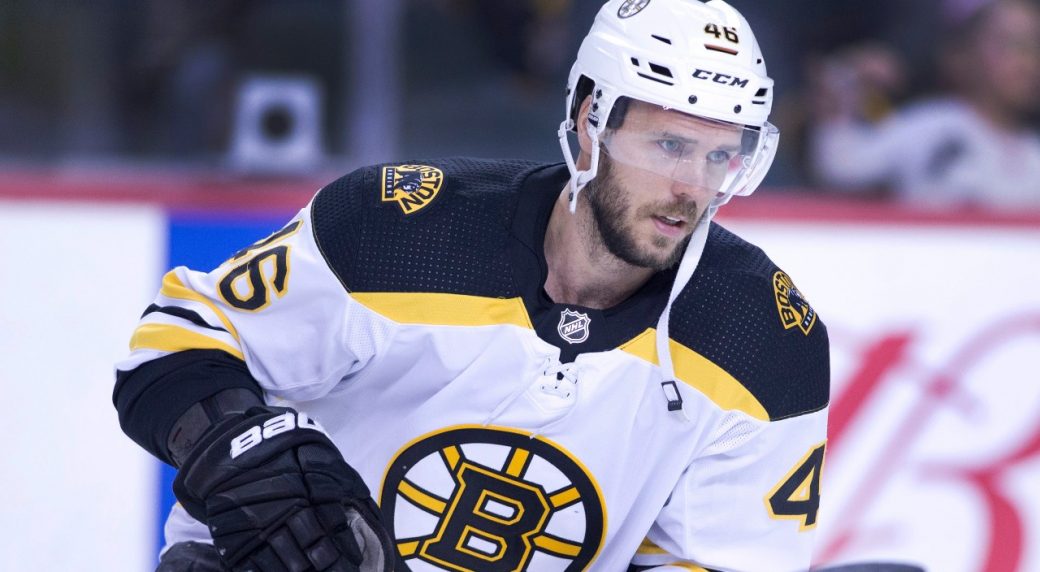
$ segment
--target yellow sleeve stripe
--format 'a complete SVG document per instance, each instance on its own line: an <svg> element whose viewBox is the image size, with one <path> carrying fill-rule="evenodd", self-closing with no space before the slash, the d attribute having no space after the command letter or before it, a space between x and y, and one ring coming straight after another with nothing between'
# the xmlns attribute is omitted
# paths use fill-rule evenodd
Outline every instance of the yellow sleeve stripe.
<svg viewBox="0 0 1040 572"><path fill-rule="evenodd" d="M411 324L473 326L510 324L530 329L534 329L521 298L494 298L453 294L433 293L403 293L353 292L351 297L371 310L398 323Z"/></svg>
<svg viewBox="0 0 1040 572"><path fill-rule="evenodd" d="M673 340L668 340L676 374L680 380L706 396L724 410L739 410L761 421L769 421L769 416L764 407L750 391L734 377L717 365L693 350ZM656 332L655 328L649 328L638 336L618 348L655 365L659 365L655 342Z"/></svg>
<svg viewBox="0 0 1040 572"><path fill-rule="evenodd" d="M654 543L649 538L645 538L637 550L637 555L664 555L669 553ZM695 572L709 572L705 569L690 562L670 562L666 564L659 563L654 566L669 566L681 568Z"/></svg>
<svg viewBox="0 0 1040 572"><path fill-rule="evenodd" d="M217 307L212 301L184 285L174 271L170 270L163 278L160 294L167 297L198 302L203 304L210 308L221 321L226 329L237 342L242 343L237 332L237 331L222 310Z"/></svg>
<svg viewBox="0 0 1040 572"><path fill-rule="evenodd" d="M648 538L644 538L637 550L637 554L644 555L652 555L667 554L667 551L659 547Z"/></svg>
<svg viewBox="0 0 1040 572"><path fill-rule="evenodd" d="M224 351L240 359L244 359L243 353L237 348L228 345L220 341L182 327L155 323L147 323L140 326L135 330L130 341L130 350L149 349L170 352L175 352L194 349L214 349Z"/></svg>
<svg viewBox="0 0 1040 572"><path fill-rule="evenodd" d="M670 566L681 568L695 572L707 572L707 570L701 567L691 563L683 562L672 562L667 565Z"/></svg>

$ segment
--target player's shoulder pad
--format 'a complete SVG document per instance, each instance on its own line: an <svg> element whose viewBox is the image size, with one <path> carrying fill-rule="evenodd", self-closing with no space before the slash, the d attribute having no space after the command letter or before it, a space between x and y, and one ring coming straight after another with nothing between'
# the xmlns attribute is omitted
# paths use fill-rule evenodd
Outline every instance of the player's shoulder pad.
<svg viewBox="0 0 1040 572"><path fill-rule="evenodd" d="M540 166L532 162L462 158L453 158L375 165L359 169L322 188L312 201L311 214L315 241L330 267L350 292L437 292L496 297L515 296L512 278L504 256L518 190L525 177Z"/></svg>
<svg viewBox="0 0 1040 572"><path fill-rule="evenodd" d="M775 265L763 251L713 222L704 252L696 273L674 304L670 322L670 337L711 361L735 378L759 401L772 421L820 410L829 403L830 368L827 331L821 319L789 276Z"/></svg>

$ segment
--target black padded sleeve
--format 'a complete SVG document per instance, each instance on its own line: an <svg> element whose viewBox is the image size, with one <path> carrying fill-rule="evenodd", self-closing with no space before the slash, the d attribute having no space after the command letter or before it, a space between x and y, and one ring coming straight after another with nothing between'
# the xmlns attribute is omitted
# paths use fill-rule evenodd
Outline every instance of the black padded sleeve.
<svg viewBox="0 0 1040 572"><path fill-rule="evenodd" d="M262 391L243 361L219 350L190 350L172 354L146 363L130 371L117 371L117 379L112 399L118 412L121 429L135 442L164 462L174 465L167 446L168 435L179 418L195 404L226 390L245 389L256 395L258 404L263 404Z"/></svg>

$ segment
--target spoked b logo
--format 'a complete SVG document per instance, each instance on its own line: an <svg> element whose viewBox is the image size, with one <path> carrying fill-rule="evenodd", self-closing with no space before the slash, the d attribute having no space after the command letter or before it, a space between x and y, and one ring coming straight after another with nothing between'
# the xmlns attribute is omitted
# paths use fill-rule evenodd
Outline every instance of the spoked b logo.
<svg viewBox="0 0 1040 572"><path fill-rule="evenodd" d="M487 572L553 569L586 570L602 546L605 522L602 495L588 471L558 446L540 437L533 439L521 431L467 426L428 434L406 446L391 462L382 487L380 504L402 560L412 569Z"/></svg>

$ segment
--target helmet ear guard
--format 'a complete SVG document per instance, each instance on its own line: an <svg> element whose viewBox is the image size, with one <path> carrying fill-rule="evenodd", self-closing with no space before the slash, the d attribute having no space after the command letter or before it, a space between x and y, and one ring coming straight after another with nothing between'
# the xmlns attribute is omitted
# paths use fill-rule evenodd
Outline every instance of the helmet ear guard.
<svg viewBox="0 0 1040 572"><path fill-rule="evenodd" d="M597 175L600 157L599 138L607 121L601 118L598 112L602 104L596 99L601 99L603 93L601 89L594 95L595 83L588 77L580 76L574 87L568 87L568 117L559 125L558 138L571 178L569 184L568 199L569 209L572 214L576 211L578 195L585 185ZM568 132L578 132L581 109L586 98L593 97L586 125L587 134L591 141L590 164L588 170L578 171L568 138Z"/></svg>
<svg viewBox="0 0 1040 572"><path fill-rule="evenodd" d="M567 96L567 102L568 108L567 117L576 125L581 106L586 98L593 94L592 93L595 83L592 79L582 74L577 80L573 86L568 85ZM572 130L576 128L572 127Z"/></svg>

